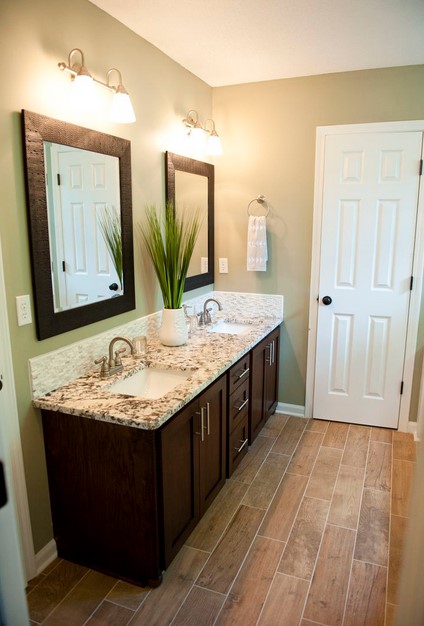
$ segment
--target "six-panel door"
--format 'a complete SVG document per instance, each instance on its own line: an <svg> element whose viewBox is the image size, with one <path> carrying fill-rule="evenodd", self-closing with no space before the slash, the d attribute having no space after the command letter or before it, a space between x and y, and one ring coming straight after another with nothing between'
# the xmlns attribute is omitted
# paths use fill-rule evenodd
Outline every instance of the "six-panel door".
<svg viewBox="0 0 424 626"><path fill-rule="evenodd" d="M398 420L407 326L416 220L422 136L421 132L339 134L326 137L323 200L315 386L313 416L317 418L396 428Z"/></svg>

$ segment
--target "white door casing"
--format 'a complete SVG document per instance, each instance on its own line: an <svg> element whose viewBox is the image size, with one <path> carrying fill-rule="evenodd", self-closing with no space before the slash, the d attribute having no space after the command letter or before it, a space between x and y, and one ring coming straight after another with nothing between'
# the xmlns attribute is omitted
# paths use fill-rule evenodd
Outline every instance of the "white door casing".
<svg viewBox="0 0 424 626"><path fill-rule="evenodd" d="M399 395L402 378L407 397L401 412L401 429L406 430L409 404L419 307L422 273L422 240L418 238L414 256L414 241L419 180L418 171L424 123L413 122L413 128L405 128L409 123L376 124L318 129L315 193L313 262L311 279L310 332L308 352L306 415L312 415L312 399L315 417L394 427L398 426L399 406L405 395ZM410 292L410 278L412 270L416 279L416 289ZM323 304L321 298L327 294L334 300L328 307ZM407 336L407 347L405 360L405 340ZM422 210L418 217L422 224Z"/></svg>
<svg viewBox="0 0 424 626"><path fill-rule="evenodd" d="M32 537L25 479L14 381L6 304L6 294L4 285L1 246L0 242L0 379L2 387L0 391L0 457L5 467L8 502L0 511L0 543L1 547L0 568L0 622L3 617L5 625L19 625L28 624L28 615L25 600L25 591L26 581L37 575Z"/></svg>

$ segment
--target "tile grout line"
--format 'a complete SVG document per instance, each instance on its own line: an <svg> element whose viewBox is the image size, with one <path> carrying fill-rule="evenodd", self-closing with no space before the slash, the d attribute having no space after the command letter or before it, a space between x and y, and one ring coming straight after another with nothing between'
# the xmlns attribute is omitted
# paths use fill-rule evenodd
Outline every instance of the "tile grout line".
<svg viewBox="0 0 424 626"><path fill-rule="evenodd" d="M241 500L239 505L223 531L205 563L195 581L184 599L184 602L191 591L195 586L201 589L207 589L210 591L215 591L199 585L196 585L196 582L212 556L214 551L221 541L243 502ZM226 594L221 595L225 595L225 599L213 622L215 624L222 611L237 577L248 555L255 540L258 535L258 531L257 530L236 574ZM276 441L286 426L289 420L288 419L274 440L274 442L263 459L246 492L247 493L257 476L265 461L271 452ZM251 507L264 512L262 522L270 506L273 498L269 502L267 509L260 509L257 507ZM182 603L170 623L171 626L182 607ZM274 497L280 483L286 472L287 467L283 473L281 478L275 490ZM243 500L246 494L245 493L242 500Z"/></svg>
<svg viewBox="0 0 424 626"><path fill-rule="evenodd" d="M288 543L295 523L302 503L305 497L306 492L314 469L318 458L320 449L323 447L322 444L319 447L315 460L303 492L302 497L292 524L286 542L283 542L286 544L284 548L270 585L256 624L256 626L258 625L271 589L273 583L278 572L278 568L284 555ZM315 559L315 564L314 565L309 583L308 591L305 598L305 602L300 620L301 622L302 620L305 606L309 593L311 583L313 578L316 563ZM325 436L328 429L329 421L324 433L320 433L323 437L322 441L324 441ZM298 444L295 449L294 454L297 448L304 433L307 429L305 428L302 433L299 439ZM296 475L286 471L285 473ZM318 550L316 559L318 557L319 549ZM320 432L318 431L310 431L313 432ZM322 541L322 537L321 538L320 546ZM323 536L324 532L323 530L322 536ZM307 423L310 421L309 419ZM330 504L331 506L331 499ZM328 511L327 516L328 518Z"/></svg>
<svg viewBox="0 0 424 626"><path fill-rule="evenodd" d="M361 512L365 488L365 483L367 474L367 470L371 443L371 430L370 428L367 449L367 451L364 468L364 472L362 484L361 498L360 505L358 513L357 522L357 528L355 532L355 539L351 559L350 569L347 587L343 613L341 625L343 626L345 620L350 588L352 580L352 575L353 567L354 559L358 537L360 520L360 516ZM350 432L350 426L349 429Z"/></svg>
<svg viewBox="0 0 424 626"><path fill-rule="evenodd" d="M391 456L390 479L391 477L390 486L390 491L389 514L389 523L388 546L388 554L387 563L386 582L385 603L384 610L384 624L387 625L387 611L389 583L389 575L391 559L391 544L392 522L392 508L393 490L394 468L394 454L393 437L392 433L392 447Z"/></svg>
<svg viewBox="0 0 424 626"><path fill-rule="evenodd" d="M274 495L270 500L266 509L265 509L261 524L260 524L241 564L228 590L226 599L218 613L213 623L215 624L223 610L225 604L239 574L250 552L252 546L257 537L264 537L264 538L273 540L275 539L267 537L259 534L259 529L262 524L264 519L270 508L280 485L284 477L287 473L287 469L298 447L300 441L305 431L309 420L305 420L305 426L300 434L298 442L294 449L278 483L274 491ZM273 578L270 584L256 623L258 623L275 577L278 568L278 564L274 573ZM290 419L290 416L279 433L264 460L266 459L271 452L278 438L284 430ZM285 544L288 543L279 540L275 540ZM285 547L284 548L282 554L284 553Z"/></svg>
<svg viewBox="0 0 424 626"><path fill-rule="evenodd" d="M104 601L108 601L110 603L120 607L125 608L134 612L134 615L138 611L146 599L150 594L152 590L150 587L140 587L140 589L148 589L139 605L136 609L132 609L132 608L124 605L117 601L110 598L109 595L115 588L120 582L126 583L120 579L116 579L116 583L109 592L107 596L105 596Z"/></svg>
<svg viewBox="0 0 424 626"><path fill-rule="evenodd" d="M48 614L43 620L40 624L43 624L64 601L72 592L89 574L92 570L88 568L88 571L84 573L82 577L74 584L60 601Z"/></svg>
<svg viewBox="0 0 424 626"><path fill-rule="evenodd" d="M270 508L281 483L284 477L287 473L287 468L288 468L299 445L301 439L306 429L309 419L306 419L304 428L300 434L298 441L291 455L284 455L287 456L291 456L274 491L274 495L270 500L263 516L262 521L257 530L251 544L233 581L229 588L227 595L227 600L239 573L249 553L255 539L259 536L267 539L274 540L274 539L259 534L259 529L262 524L264 519ZM256 624L259 622L267 599L278 569L278 565L277 565L262 606L257 619ZM290 420L290 416L284 425L279 434L276 438L268 453L270 454L278 438L284 430ZM215 624L223 609L226 602L225 600L213 623ZM282 543L287 544L287 542L279 541ZM284 553L285 547L284 548L282 554Z"/></svg>
<svg viewBox="0 0 424 626"><path fill-rule="evenodd" d="M324 537L326 528L328 525L328 519L330 512L336 487L339 476L343 458L347 443L348 437L350 430L350 424L349 426L341 456L336 478L334 484L325 522L319 545L315 559L315 562L313 567L308 589L303 606L299 624L300 625L303 619L307 619L304 614L309 597L310 592L318 560ZM330 422L329 422L325 434L327 434L328 429ZM328 446L320 446L323 447L330 447Z"/></svg>
<svg viewBox="0 0 424 626"><path fill-rule="evenodd" d="M260 611L256 623L254 624L258 625L260 621L265 606L271 591L272 586L274 583L276 576L281 572L278 572L278 568L287 546L288 541L291 533L291 529L288 535L287 541L283 542L283 541L280 542L285 544L278 563L276 567L266 594ZM267 539L273 540L272 538L261 535ZM296 515L294 519L296 519L300 506L299 506ZM303 495L302 498L303 501Z"/></svg>
<svg viewBox="0 0 424 626"><path fill-rule="evenodd" d="M257 476L265 461L268 457L271 452L274 445L279 436L284 429L286 425L289 420L287 420L284 425L280 430L279 434L275 437L274 442L271 447L266 454L261 463L252 480L249 484L247 489L237 508L222 532L217 541L214 547L210 552L205 550L202 551L210 554L202 569L203 570L209 560L212 553L218 545L222 539L235 516L239 508L242 504L243 500ZM235 478L230 478L225 481L233 480L241 484L247 484ZM267 511L270 505L270 503L266 509L259 509L259 507L250 507L252 508L256 508L260 510ZM279 482L279 485L283 477L286 472L287 467L283 473L281 478ZM188 544L183 544L189 547L193 547ZM269 436L268 439L272 439ZM278 485L275 491L278 489Z"/></svg>

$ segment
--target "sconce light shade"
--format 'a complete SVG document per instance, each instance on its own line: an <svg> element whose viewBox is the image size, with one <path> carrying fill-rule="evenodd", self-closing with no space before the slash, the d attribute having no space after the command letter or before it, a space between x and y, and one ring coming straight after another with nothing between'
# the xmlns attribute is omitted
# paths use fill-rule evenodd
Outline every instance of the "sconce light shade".
<svg viewBox="0 0 424 626"><path fill-rule="evenodd" d="M81 49L75 48L68 54L68 63L60 62L58 65L61 70L65 70L71 73L71 78L73 83L72 88L75 96L79 103L83 105L85 109L89 108L90 104L95 105L96 99L93 92L94 82L114 92L113 93L110 111L110 120L117 123L131 123L136 121L136 119L129 95L122 83L122 79L120 71L115 68L108 70L107 75L106 82L93 78L87 69L84 63L84 55ZM118 86L110 85L109 79L112 72L118 73ZM77 63L71 64L71 57L76 52L81 55L81 62Z"/></svg>
<svg viewBox="0 0 424 626"><path fill-rule="evenodd" d="M109 115L110 121L117 123L132 123L136 121L134 110L129 95L121 83L116 89L116 91L113 95Z"/></svg>
<svg viewBox="0 0 424 626"><path fill-rule="evenodd" d="M192 128L189 132L190 141L194 151L199 152L203 151L205 148L205 134L202 127L200 125Z"/></svg>
<svg viewBox="0 0 424 626"><path fill-rule="evenodd" d="M79 73L74 76L71 87L73 99L76 105L87 111L93 110L95 101L94 92L94 82L90 74L86 73Z"/></svg>
<svg viewBox="0 0 424 626"><path fill-rule="evenodd" d="M213 156L217 156L222 155L223 151L220 139L215 129L215 122L211 119L206 120L204 126L201 125L198 118L198 114L196 110L190 110L182 121L185 126L189 129L188 132L192 146L195 151L202 151L206 150L207 154ZM208 130L206 127L208 122L212 122L212 130Z"/></svg>
<svg viewBox="0 0 424 626"><path fill-rule="evenodd" d="M207 141L207 153L212 156L222 156L223 152L221 141L218 135L214 129L210 134L210 135Z"/></svg>

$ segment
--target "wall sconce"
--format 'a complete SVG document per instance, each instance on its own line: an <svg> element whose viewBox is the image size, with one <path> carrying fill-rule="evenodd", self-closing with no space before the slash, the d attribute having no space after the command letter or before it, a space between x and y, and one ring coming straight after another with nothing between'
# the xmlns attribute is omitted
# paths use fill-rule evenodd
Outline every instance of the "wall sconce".
<svg viewBox="0 0 424 626"><path fill-rule="evenodd" d="M108 70L106 77L106 82L95 79L89 72L84 62L84 55L81 49L75 48L69 52L67 64L63 62L57 63L60 70L70 72L74 91L78 98L85 103L90 104L90 100L94 97L92 91L94 82L112 91L113 93L109 115L111 121L118 123L134 123L136 119L129 95L122 83L122 77L120 71L115 68ZM118 84L115 86L110 83L110 76L113 71L117 73ZM72 63L72 56L76 53L80 53L81 61Z"/></svg>
<svg viewBox="0 0 424 626"><path fill-rule="evenodd" d="M197 149L203 149L207 136L206 151L208 155L215 156L222 155L223 152L220 138L215 129L215 122L211 119L207 119L203 126L199 122L198 114L196 110L190 110L182 121L185 126L189 129L188 133L191 138L194 145ZM212 122L212 127L209 131L207 127L208 122Z"/></svg>

